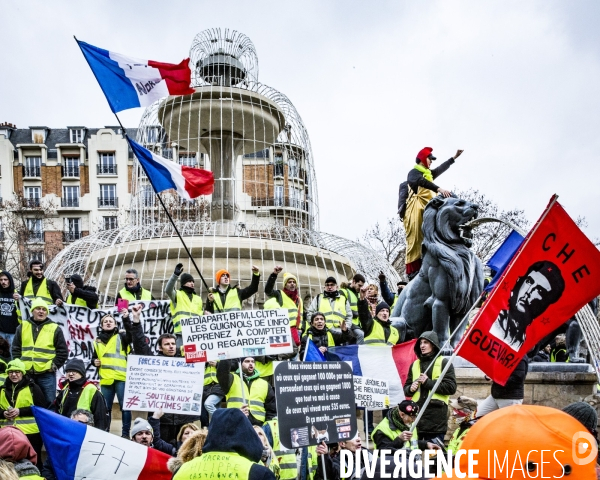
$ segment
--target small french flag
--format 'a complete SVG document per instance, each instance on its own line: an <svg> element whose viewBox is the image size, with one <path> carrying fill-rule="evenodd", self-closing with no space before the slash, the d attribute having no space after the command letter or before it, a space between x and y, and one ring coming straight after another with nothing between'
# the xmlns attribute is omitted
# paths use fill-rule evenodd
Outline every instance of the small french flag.
<svg viewBox="0 0 600 480"><path fill-rule="evenodd" d="M149 106L156 101L169 95L185 95L195 93L194 89L190 87L191 79L191 72L188 58L177 64L162 63L151 60L140 60L99 48L81 41L76 40L103 91L114 114L132 108Z"/></svg>
<svg viewBox="0 0 600 480"><path fill-rule="evenodd" d="M143 167L152 185L157 193L169 189L175 189L181 197L189 200L197 197L201 195L209 195L213 193L214 189L214 176L212 171L190 167L183 166L159 156L151 152L131 139L126 137L134 153Z"/></svg>
<svg viewBox="0 0 600 480"><path fill-rule="evenodd" d="M58 480L92 479L94 480L135 479L169 480L173 477L167 466L169 455L87 425L78 422L41 408L33 406L33 413Z"/></svg>

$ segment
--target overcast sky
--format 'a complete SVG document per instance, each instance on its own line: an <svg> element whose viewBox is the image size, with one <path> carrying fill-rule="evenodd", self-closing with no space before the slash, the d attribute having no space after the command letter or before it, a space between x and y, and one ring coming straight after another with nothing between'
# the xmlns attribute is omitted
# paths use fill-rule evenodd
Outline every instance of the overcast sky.
<svg viewBox="0 0 600 480"><path fill-rule="evenodd" d="M21 128L39 124L62 129L68 125L105 126L116 122L72 35L92 44L133 57L176 63L187 56L194 34L211 27L226 27L246 33L256 46L260 69L259 80L287 95L296 106L310 134L318 179L322 230L355 240L371 225L395 215L398 183L404 180L420 148L431 145L439 161L451 157L458 147L466 152L437 183L446 189L475 187L486 192L502 209L523 208L531 221L536 220L554 192L572 217L585 216L590 226L585 230L589 237L600 237L600 134L600 3L596 1L360 1L173 1L21 2L4 0L1 5L0 24L0 122L9 121ZM143 109L136 109L120 114L126 126L137 127Z"/></svg>

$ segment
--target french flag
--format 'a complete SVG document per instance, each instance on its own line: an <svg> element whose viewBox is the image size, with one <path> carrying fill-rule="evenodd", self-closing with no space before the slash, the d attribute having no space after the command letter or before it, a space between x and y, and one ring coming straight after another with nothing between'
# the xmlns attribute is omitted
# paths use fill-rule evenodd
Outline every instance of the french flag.
<svg viewBox="0 0 600 480"><path fill-rule="evenodd" d="M157 193L169 189L175 189L181 197L189 200L197 197L201 195L209 195L213 193L214 189L214 176L212 172L207 170L184 166L156 155L134 141L127 137L127 139L134 153L143 167L152 185Z"/></svg>
<svg viewBox="0 0 600 480"><path fill-rule="evenodd" d="M41 408L33 406L33 413L58 480L88 479L93 480L135 479L170 480L172 475L167 466L169 455L95 428L86 425Z"/></svg>
<svg viewBox="0 0 600 480"><path fill-rule="evenodd" d="M99 48L76 39L79 46L103 91L114 114L132 108L149 106L156 101L169 95L185 95L195 93L194 89L190 87L191 79L191 72L188 58L177 64L162 63L151 60L140 60Z"/></svg>
<svg viewBox="0 0 600 480"><path fill-rule="evenodd" d="M414 349L417 339L393 346L352 345L331 348L327 351L338 356L341 361L352 361L353 374L357 376L363 376L375 379L388 380L390 405L398 404L406 398L403 392L403 386L408 374L408 370L413 361L417 359Z"/></svg>

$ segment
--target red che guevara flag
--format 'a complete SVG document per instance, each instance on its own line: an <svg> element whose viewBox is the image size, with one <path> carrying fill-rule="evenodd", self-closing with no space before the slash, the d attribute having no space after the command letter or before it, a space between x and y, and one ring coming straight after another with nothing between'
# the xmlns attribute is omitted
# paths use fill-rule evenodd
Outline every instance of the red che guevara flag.
<svg viewBox="0 0 600 480"><path fill-rule="evenodd" d="M503 385L519 362L537 343L570 318L581 308L600 293L600 251L581 231L557 201L555 195L533 229L528 235L497 285L474 319L457 348L458 355L472 362L494 381Z"/></svg>

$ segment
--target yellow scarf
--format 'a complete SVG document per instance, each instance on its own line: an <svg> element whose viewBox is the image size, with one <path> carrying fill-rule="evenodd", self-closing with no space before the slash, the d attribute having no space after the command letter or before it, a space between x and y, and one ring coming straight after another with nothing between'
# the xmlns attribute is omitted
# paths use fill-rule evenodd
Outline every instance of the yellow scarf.
<svg viewBox="0 0 600 480"><path fill-rule="evenodd" d="M431 170L428 169L421 164L417 164L413 167L417 170L422 173L425 179L431 182L433 182L433 178Z"/></svg>

